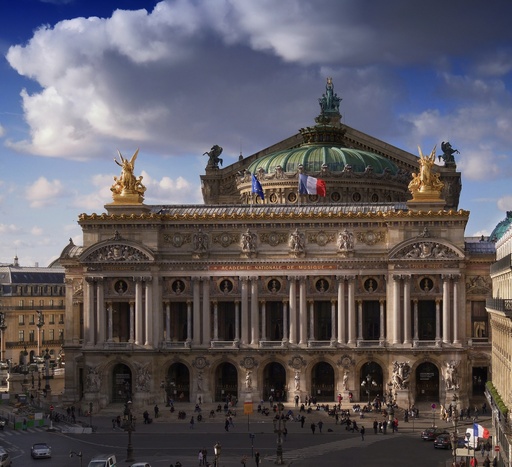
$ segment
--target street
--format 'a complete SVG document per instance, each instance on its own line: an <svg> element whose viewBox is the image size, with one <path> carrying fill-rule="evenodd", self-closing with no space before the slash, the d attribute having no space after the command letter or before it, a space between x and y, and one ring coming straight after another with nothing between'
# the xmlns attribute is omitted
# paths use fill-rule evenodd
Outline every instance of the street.
<svg viewBox="0 0 512 467"><path fill-rule="evenodd" d="M359 426L366 424L366 434L363 442L359 433L351 433L324 414L312 413L302 429L299 422L287 422L288 434L283 444L284 458L287 464L302 467L342 464L362 466L387 466L447 467L451 458L451 451L436 450L431 443L420 440L420 423L412 432L412 424L402 424L400 433L374 434L371 428L371 420L358 420ZM261 465L274 464L276 452L276 439L271 418L255 414L248 419L242 415L235 417L235 425L227 433L224 428L224 419L221 415L215 420L198 423L191 429L188 420L158 420L148 425L139 422L132 438L135 461L149 461L152 466L167 467L179 460L184 467L198 465L197 456L199 449L206 448L208 452L208 461L213 463L213 445L218 442L222 445L220 466L240 466L242 457L247 456L247 466L255 465L252 455L258 450L262 458ZM26 431L17 431L7 428L0 432L0 442L10 453L14 465L86 466L92 456L101 453L116 453L119 465L129 465L126 461L128 434L121 429L113 429L109 416L98 417L94 420L98 425L98 432L90 434L74 434L57 431L49 432L44 428L31 428ZM46 442L52 446L52 460L31 460L30 447L33 442ZM313 436L308 421L324 420L323 433L317 430ZM68 456L71 450L83 453L83 458ZM66 429L56 424L57 429Z"/></svg>

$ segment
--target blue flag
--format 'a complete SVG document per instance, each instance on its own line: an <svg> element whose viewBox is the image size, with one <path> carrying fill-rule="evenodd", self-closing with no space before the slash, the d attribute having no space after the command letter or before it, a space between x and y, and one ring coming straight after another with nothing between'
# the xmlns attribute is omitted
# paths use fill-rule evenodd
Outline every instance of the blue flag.
<svg viewBox="0 0 512 467"><path fill-rule="evenodd" d="M254 174L253 176L252 174L252 193L256 193L263 201L264 199L264 194L261 183L259 181Z"/></svg>

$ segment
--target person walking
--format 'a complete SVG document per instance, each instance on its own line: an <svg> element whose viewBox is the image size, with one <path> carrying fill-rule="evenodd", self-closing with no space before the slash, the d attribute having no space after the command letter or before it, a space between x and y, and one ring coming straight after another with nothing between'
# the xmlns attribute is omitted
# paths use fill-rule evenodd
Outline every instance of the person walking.
<svg viewBox="0 0 512 467"><path fill-rule="evenodd" d="M230 419L226 418L225 423L225 431L228 432L229 432L229 420Z"/></svg>
<svg viewBox="0 0 512 467"><path fill-rule="evenodd" d="M154 413L155 419L158 418L159 413L159 409L158 405L155 405L154 408Z"/></svg>
<svg viewBox="0 0 512 467"><path fill-rule="evenodd" d="M203 464L203 454L202 450L199 450L198 457L198 465L201 467Z"/></svg>
<svg viewBox="0 0 512 467"><path fill-rule="evenodd" d="M362 440L363 442L364 440L365 430L364 426L361 426L360 428L360 432Z"/></svg>
<svg viewBox="0 0 512 467"><path fill-rule="evenodd" d="M300 418L301 424L301 428L305 427L304 426L305 420L305 416L301 416L301 420Z"/></svg>
<svg viewBox="0 0 512 467"><path fill-rule="evenodd" d="M312 423L311 423L310 427L313 435L315 434L316 426L314 422Z"/></svg>
<svg viewBox="0 0 512 467"><path fill-rule="evenodd" d="M319 431L321 434L322 432L323 422L320 420L317 425L318 425Z"/></svg>
<svg viewBox="0 0 512 467"><path fill-rule="evenodd" d="M254 456L256 465L258 467L260 463L260 453L257 451L256 451Z"/></svg>
<svg viewBox="0 0 512 467"><path fill-rule="evenodd" d="M190 429L193 429L194 427L195 422L194 417L193 415L190 420Z"/></svg>
<svg viewBox="0 0 512 467"><path fill-rule="evenodd" d="M373 423L373 426L374 434L377 434L378 432L378 426L379 424L376 418Z"/></svg>

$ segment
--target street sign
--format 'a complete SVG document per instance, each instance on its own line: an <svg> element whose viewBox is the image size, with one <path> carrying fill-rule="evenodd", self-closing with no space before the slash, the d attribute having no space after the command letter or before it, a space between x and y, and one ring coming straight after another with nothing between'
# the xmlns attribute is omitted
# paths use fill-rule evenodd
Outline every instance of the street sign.
<svg viewBox="0 0 512 467"><path fill-rule="evenodd" d="M435 409L436 408L436 404L434 402L431 406L432 409Z"/></svg>
<svg viewBox="0 0 512 467"><path fill-rule="evenodd" d="M50 405L49 410L52 411L54 410L54 406L52 405Z"/></svg>
<svg viewBox="0 0 512 467"><path fill-rule="evenodd" d="M250 402L244 402L244 415L249 415L254 413L253 410L253 405L252 401Z"/></svg>
<svg viewBox="0 0 512 467"><path fill-rule="evenodd" d="M500 446L498 445L497 444L494 448L495 451L498 452L500 451Z"/></svg>

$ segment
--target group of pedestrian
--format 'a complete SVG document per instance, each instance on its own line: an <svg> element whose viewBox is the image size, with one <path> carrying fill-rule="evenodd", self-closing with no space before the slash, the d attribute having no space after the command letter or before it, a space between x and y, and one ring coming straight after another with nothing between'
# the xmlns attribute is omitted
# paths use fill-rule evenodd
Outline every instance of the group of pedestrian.
<svg viewBox="0 0 512 467"><path fill-rule="evenodd" d="M204 448L203 448L199 450L198 457L199 467L209 465L207 461L207 450Z"/></svg>

